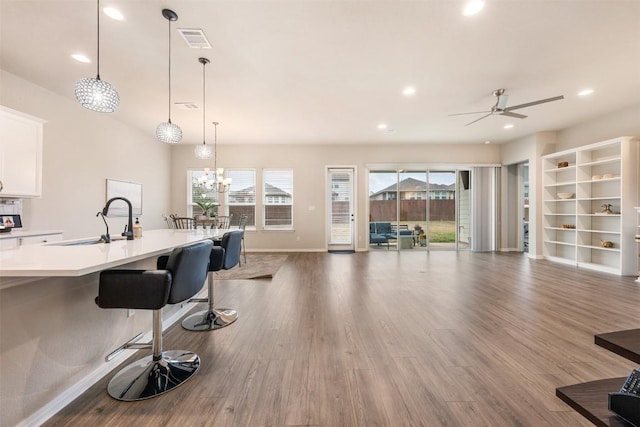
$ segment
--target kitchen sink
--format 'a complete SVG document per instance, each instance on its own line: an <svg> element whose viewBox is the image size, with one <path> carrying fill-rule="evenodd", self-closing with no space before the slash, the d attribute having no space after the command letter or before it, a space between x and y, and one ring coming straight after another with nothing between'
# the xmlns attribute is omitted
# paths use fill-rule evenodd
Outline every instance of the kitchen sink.
<svg viewBox="0 0 640 427"><path fill-rule="evenodd" d="M105 242L99 239L92 239L90 240L72 241L60 242L56 242L48 244L47 246L81 246L99 244L103 243Z"/></svg>

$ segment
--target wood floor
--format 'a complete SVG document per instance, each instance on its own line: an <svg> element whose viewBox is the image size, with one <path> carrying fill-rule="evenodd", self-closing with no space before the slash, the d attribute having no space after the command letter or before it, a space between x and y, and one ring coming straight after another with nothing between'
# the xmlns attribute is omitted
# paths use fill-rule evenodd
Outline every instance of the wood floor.
<svg viewBox="0 0 640 427"><path fill-rule="evenodd" d="M113 400L106 394L107 377L55 416L45 425L96 426L589 426L588 422L555 397L555 387L604 378L626 376L635 365L595 345L593 334L639 327L640 285L631 278L600 274L539 260L531 260L520 254L452 252L375 252L351 254L293 253L272 280L232 280L216 282L217 306L238 308L241 317L235 324L215 332L189 332L176 325L165 334L164 349L189 349L199 354L203 364L195 377L174 391L148 401L125 403Z"/></svg>

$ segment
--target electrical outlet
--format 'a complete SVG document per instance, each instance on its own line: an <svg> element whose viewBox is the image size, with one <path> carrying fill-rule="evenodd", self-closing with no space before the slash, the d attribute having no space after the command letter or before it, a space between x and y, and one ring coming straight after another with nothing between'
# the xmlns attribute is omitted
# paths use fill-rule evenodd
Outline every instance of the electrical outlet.
<svg viewBox="0 0 640 427"><path fill-rule="evenodd" d="M128 309L127 317L131 317L134 316L135 312L135 309Z"/></svg>

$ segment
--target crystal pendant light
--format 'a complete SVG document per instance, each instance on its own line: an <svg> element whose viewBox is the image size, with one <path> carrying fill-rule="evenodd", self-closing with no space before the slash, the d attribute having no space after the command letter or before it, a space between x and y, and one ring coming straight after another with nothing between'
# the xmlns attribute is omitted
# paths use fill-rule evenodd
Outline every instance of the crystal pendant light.
<svg viewBox="0 0 640 427"><path fill-rule="evenodd" d="M162 142L172 144L179 143L182 138L182 131L180 127L171 122L171 22L177 20L178 18L177 14L173 11L169 9L163 9L162 12L163 17L169 21L169 70L168 74L169 86L168 84L169 92L169 114L168 121L159 124L156 129L156 135L158 140Z"/></svg>
<svg viewBox="0 0 640 427"><path fill-rule="evenodd" d="M212 147L206 145L206 136L205 125L206 109L205 72L206 65L210 62L207 58L202 57L197 60L203 65L203 117L202 121L203 137L203 141L201 145L197 145L194 150L196 158L204 160L211 159L213 155L213 151Z"/></svg>
<svg viewBox="0 0 640 427"><path fill-rule="evenodd" d="M93 111L110 113L115 111L119 105L119 96L116 90L111 84L100 79L99 65L100 57L100 5L99 0L97 0L97 74L96 78L84 78L78 81L75 85L75 96L79 103L84 107Z"/></svg>

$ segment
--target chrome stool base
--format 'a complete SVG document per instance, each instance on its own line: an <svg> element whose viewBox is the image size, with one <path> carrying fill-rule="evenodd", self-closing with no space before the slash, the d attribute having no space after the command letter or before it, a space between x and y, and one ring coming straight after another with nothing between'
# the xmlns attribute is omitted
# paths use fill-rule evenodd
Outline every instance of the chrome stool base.
<svg viewBox="0 0 640 427"><path fill-rule="evenodd" d="M207 310L195 313L189 316L183 320L182 325L185 329L193 331L206 331L219 329L227 326L234 322L238 319L238 314L236 310L230 309L215 309L211 310Z"/></svg>
<svg viewBox="0 0 640 427"><path fill-rule="evenodd" d="M169 391L185 382L194 375L200 366L200 360L197 354L184 350L172 350L163 352L160 360L154 360L152 355L143 358L129 365L120 371L112 378L107 387L109 395L115 399L125 401L137 401L151 398Z"/></svg>

